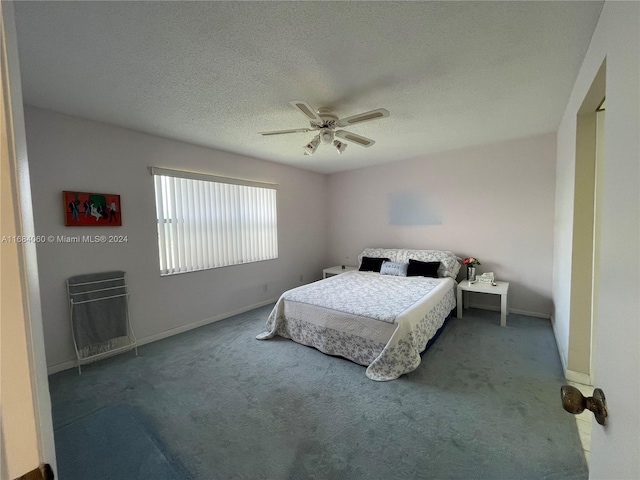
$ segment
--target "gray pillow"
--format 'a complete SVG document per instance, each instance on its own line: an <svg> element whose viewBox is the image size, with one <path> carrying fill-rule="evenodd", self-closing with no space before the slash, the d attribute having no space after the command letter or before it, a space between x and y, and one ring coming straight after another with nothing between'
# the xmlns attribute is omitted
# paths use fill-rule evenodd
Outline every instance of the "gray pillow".
<svg viewBox="0 0 640 480"><path fill-rule="evenodd" d="M408 264L399 262L383 261L380 272L383 275L401 276L406 277L407 273Z"/></svg>

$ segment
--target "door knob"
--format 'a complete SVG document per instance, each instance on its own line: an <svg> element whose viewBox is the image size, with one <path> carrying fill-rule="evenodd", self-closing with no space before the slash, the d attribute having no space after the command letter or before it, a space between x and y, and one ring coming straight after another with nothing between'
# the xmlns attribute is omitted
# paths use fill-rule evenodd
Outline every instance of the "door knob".
<svg viewBox="0 0 640 480"><path fill-rule="evenodd" d="M595 388L592 397L584 397L582 393L575 387L570 385L565 385L561 387L561 396L563 408L568 412L574 414L580 414L586 409L593 412L597 422L601 425L605 425L608 414L606 406L606 401L604 393L601 389Z"/></svg>

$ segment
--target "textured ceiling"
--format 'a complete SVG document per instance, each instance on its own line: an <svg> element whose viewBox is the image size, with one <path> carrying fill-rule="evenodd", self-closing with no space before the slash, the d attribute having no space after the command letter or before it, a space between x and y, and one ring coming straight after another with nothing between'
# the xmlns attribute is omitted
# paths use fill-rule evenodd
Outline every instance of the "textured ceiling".
<svg viewBox="0 0 640 480"><path fill-rule="evenodd" d="M556 131L600 12L603 2L306 2L239 2L15 2L24 98L26 103L141 131L325 173L340 171L457 148ZM389 109L391 117L348 127L352 131L378 142L368 149L351 143L341 156L329 145L320 145L314 156L304 156L302 147L313 138L313 132L264 137L256 132L309 127L305 117L288 103L301 98L316 108L329 106L340 118L378 108Z"/></svg>

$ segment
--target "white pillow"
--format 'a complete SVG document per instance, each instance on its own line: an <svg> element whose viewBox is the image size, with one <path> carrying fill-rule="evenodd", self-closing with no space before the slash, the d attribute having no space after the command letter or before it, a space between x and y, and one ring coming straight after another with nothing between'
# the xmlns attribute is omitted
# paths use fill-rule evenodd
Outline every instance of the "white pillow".
<svg viewBox="0 0 640 480"><path fill-rule="evenodd" d="M363 257L380 258L387 258L391 261L398 261L398 258L397 258L399 250L397 249L375 248L366 248L358 257L358 265L361 265Z"/></svg>
<svg viewBox="0 0 640 480"><path fill-rule="evenodd" d="M383 275L401 276L406 277L407 273L408 264L399 262L384 261L381 267L380 274Z"/></svg>

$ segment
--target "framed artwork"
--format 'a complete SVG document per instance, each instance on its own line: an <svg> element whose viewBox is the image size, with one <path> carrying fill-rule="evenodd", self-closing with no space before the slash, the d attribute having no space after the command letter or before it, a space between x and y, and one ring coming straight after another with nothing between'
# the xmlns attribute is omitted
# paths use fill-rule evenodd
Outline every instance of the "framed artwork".
<svg viewBox="0 0 640 480"><path fill-rule="evenodd" d="M82 192L63 191L64 219L66 226L121 226L122 222L120 196L115 194L106 194Z"/></svg>

